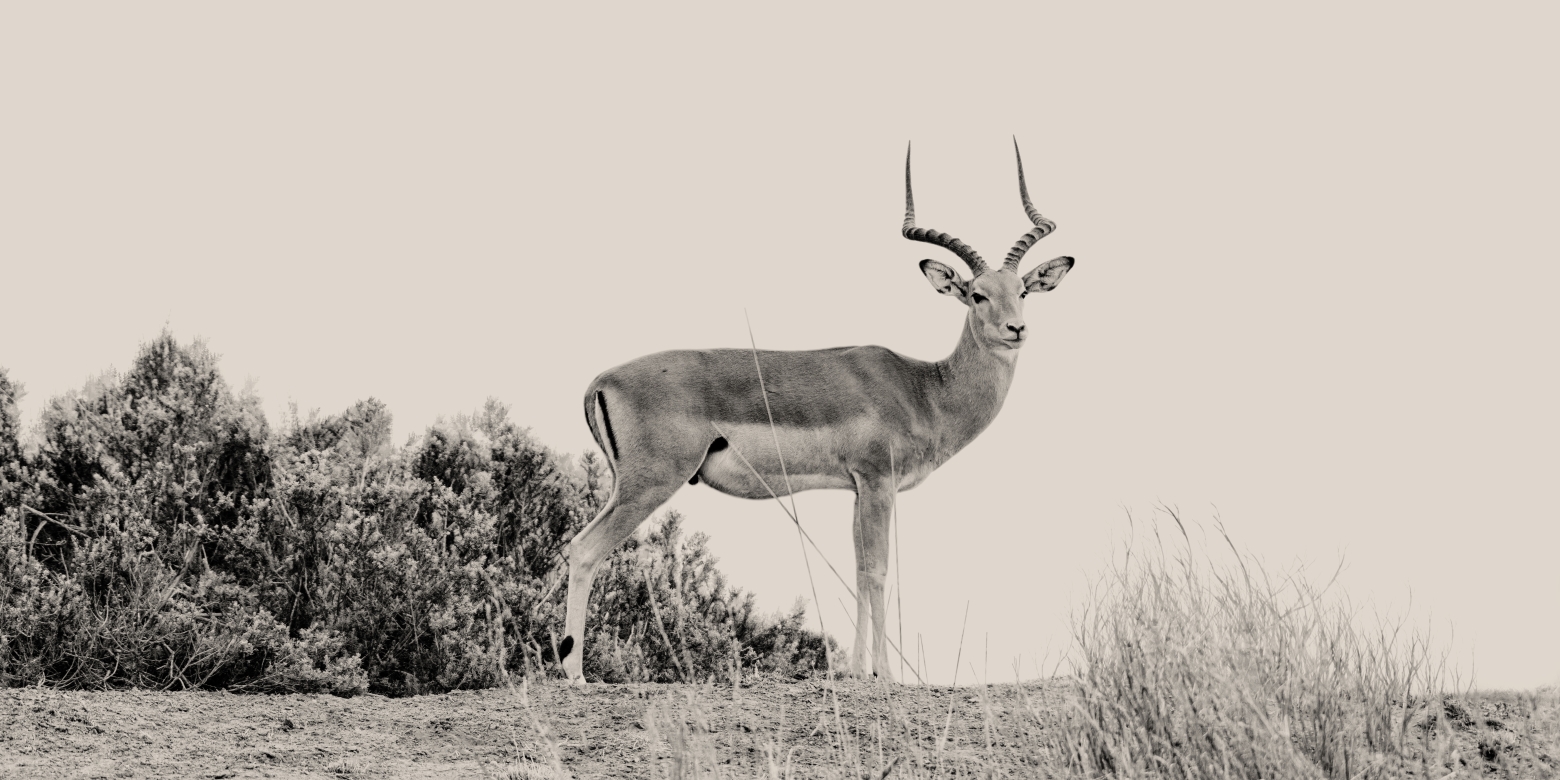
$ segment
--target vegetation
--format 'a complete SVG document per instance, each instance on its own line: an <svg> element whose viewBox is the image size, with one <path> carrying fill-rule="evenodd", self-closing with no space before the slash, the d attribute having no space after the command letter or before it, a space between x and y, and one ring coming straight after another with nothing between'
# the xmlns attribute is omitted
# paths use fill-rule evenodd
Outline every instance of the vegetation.
<svg viewBox="0 0 1560 780"><path fill-rule="evenodd" d="M919 687L882 692L870 708L848 704L862 697L861 684L848 681L827 695L812 727L743 731L737 718L751 717L751 711L736 713L724 707L725 691L669 691L647 710L646 722L659 742L659 777L678 778L1067 778L1184 778L1187 765L1172 763L1173 755L1163 751L1142 756L1143 761L1109 767L1087 766L1068 754L1079 691L1056 691L1034 684L979 687L945 694L943 708L932 714L916 708L931 698ZM1430 697L1410 721L1412 735L1401 754L1386 754L1350 776L1336 767L1324 770L1305 750L1296 750L1294 761L1258 775L1249 762L1233 761L1199 777L1288 780L1357 777L1410 778L1494 777L1527 780L1560 778L1560 693L1551 688L1532 692L1478 692ZM568 777L533 766L519 776ZM543 753L551 760L565 754L543 742ZM1151 733L1148 721L1133 726L1141 733ZM1225 752L1225 746L1208 744L1209 751Z"/></svg>
<svg viewBox="0 0 1560 780"><path fill-rule="evenodd" d="M369 398L336 415L291 413L273 430L253 394L230 390L203 344L180 345L166 333L145 346L124 375L109 372L48 403L34 432L24 435L16 405L22 389L0 369L0 683L68 688L139 688L402 694L509 686L521 696L551 669L562 606L565 544L609 494L610 474L590 453L576 464L536 443L497 402L436 424L399 447L390 441L390 410ZM634 686L651 703L643 718L668 777L910 777L1339 778L1442 777L1465 770L1505 777L1560 777L1560 692L1459 693L1423 634L1365 616L1297 571L1274 575L1238 551L1224 564L1197 552L1173 512L1181 543L1128 549L1075 619L1070 676L1037 683L949 690L814 678L801 729L784 724L789 681L825 667L826 642L803 628L803 608L767 618L721 575L705 541L670 512L618 550L596 579L585 665L588 677L616 682L686 682L665 695ZM507 768L509 776L562 776L566 768L546 710L531 709L545 765L528 758Z"/></svg>
<svg viewBox="0 0 1560 780"><path fill-rule="evenodd" d="M1292 780L1461 776L1462 772L1509 778L1560 778L1560 691L1551 688L1524 693L1459 691L1425 634L1367 619L1344 600L1309 584L1301 571L1272 576L1253 557L1236 553L1227 566L1195 553L1182 527L1182 547L1129 548L1075 620L1070 676L1031 684L975 687L949 696L931 719L923 710L927 696L885 687L872 707L851 704L862 692L838 687L826 693L814 732L827 734L820 764L797 768L794 731L754 735L746 751L761 756L748 775L725 768L744 748L721 719L715 693L673 695L649 711L653 728L667 743L663 766L669 777L1017 777L1186 779L1257 778Z"/></svg>
<svg viewBox="0 0 1560 780"><path fill-rule="evenodd" d="M1223 777L1369 778L1402 776L1406 761L1428 761L1425 750L1409 750L1417 729L1438 719L1445 658L1434 654L1424 634L1363 622L1344 600L1327 597L1299 572L1273 577L1257 561L1238 554L1228 567L1195 555L1179 518L1170 513L1186 544L1178 549L1127 550L1127 560L1115 569L1075 625L1076 653L1075 706L1061 728L1058 747L1067 765L1084 775L1192 779Z"/></svg>
<svg viewBox="0 0 1560 780"><path fill-rule="evenodd" d="M0 683L92 688L134 687L403 694L495 686L516 675L536 676L552 667L553 627L561 627L565 546L610 491L610 473L589 453L577 465L537 443L493 400L477 412L440 422L400 447L390 442L391 414L382 403L369 398L334 416L292 413L273 431L253 393L233 391L219 374L216 357L201 343L182 345L166 332L142 348L127 373L108 372L48 404L31 439L20 431L18 388L0 368ZM617 552L596 583L586 675L611 681L724 679L744 669L807 673L824 663L823 639L802 629L801 608L771 618L756 614L753 597L727 585L701 534L686 535L674 512Z"/></svg>

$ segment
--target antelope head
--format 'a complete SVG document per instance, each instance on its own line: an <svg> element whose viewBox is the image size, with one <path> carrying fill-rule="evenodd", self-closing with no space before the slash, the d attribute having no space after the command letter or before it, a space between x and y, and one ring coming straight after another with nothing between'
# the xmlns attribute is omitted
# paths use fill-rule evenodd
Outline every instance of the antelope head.
<svg viewBox="0 0 1560 780"><path fill-rule="evenodd" d="M937 292L958 299L969 307L969 328L980 344L990 349L1015 350L1023 346L1028 336L1023 316L1023 302L1028 293L1050 291L1056 287L1074 264L1073 257L1062 256L1042 263L1021 276L1017 273L1019 262L1033 244L1056 229L1055 223L1041 215L1033 206L1028 195L1019 150L1015 139L1020 194L1024 208L1034 227L1020 238L1007 255L1001 268L992 271L974 249L953 236L916 225L910 171L910 154L907 147L906 176L906 213L902 233L907 239L939 245L953 252L969 267L974 278L965 280L952 267L931 259L922 260L919 267Z"/></svg>

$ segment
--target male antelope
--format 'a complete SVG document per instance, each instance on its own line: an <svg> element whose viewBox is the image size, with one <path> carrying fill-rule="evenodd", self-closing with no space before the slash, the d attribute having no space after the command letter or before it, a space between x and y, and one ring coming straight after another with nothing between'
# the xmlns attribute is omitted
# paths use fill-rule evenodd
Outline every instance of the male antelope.
<svg viewBox="0 0 1560 780"><path fill-rule="evenodd" d="M599 514L570 542L566 634L558 649L569 677L580 682L588 596L597 566L651 514L685 484L703 483L728 495L758 500L809 489L850 489L856 493L854 532L857 571L858 613L852 670L889 676L884 599L893 493L914 487L976 437L996 417L1012 382L1018 351L1028 338L1022 312L1026 293L1052 290L1075 263L1065 256L1046 261L1020 277L1017 266L1027 250L1056 227L1030 204L1019 156L1018 179L1023 206L1035 227L1018 240L999 269L990 269L972 248L950 235L916 227L907 150L905 238L949 248L969 266L974 278L966 281L945 264L926 258L919 266L935 290L963 302L969 309L957 347L945 361L923 362L874 345L791 352L757 351L765 387L761 388L753 352L745 349L677 350L648 355L604 372L589 385L584 399L587 424L615 474L613 493Z"/></svg>

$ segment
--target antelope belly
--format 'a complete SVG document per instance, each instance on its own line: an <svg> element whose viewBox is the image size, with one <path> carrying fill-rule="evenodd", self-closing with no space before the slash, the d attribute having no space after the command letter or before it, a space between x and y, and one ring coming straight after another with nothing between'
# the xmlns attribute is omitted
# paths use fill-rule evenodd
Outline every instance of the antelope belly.
<svg viewBox="0 0 1560 780"><path fill-rule="evenodd" d="M740 497L757 499L807 490L818 489L854 489L854 482L837 451L835 433L819 429L775 428L772 433L769 426L734 425L721 427L728 444L727 448L710 454L697 474L700 479L718 491Z"/></svg>

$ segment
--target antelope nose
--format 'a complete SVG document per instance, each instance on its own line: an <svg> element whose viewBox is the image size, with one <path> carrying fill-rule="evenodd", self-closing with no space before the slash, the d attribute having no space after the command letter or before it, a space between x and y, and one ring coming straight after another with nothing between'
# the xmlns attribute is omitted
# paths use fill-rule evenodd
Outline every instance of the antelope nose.
<svg viewBox="0 0 1560 780"><path fill-rule="evenodd" d="M1024 338L1026 327L1025 323L1008 323L1004 326L1013 335L1010 337L1016 340Z"/></svg>

